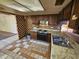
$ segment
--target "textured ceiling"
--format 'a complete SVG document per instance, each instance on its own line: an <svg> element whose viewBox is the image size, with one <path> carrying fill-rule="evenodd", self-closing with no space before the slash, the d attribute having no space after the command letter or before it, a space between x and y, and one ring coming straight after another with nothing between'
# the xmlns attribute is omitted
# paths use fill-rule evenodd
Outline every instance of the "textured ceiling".
<svg viewBox="0 0 79 59"><path fill-rule="evenodd" d="M0 4L2 5L0 7L2 7L4 10L1 9L0 11L3 11L4 12L14 13L14 14L21 14L21 15L43 15L43 14L57 14L71 2L71 0L66 0L64 2L62 5L57 5L55 6L56 0L40 0L41 4L43 6L44 9L44 11L31 11L31 12L21 12L11 8L9 9L9 7L6 7L7 3L10 3L11 4L12 1L14 1L14 0L0 0ZM29 3L31 3L34 2L34 0L31 1ZM15 0L15 1L19 1L19 0ZM28 0L25 0L25 1L28 1ZM22 2L22 0L21 1L20 3ZM6 4L4 5L4 3ZM61 1L61 0L60 0ZM23 3L22 3L23 4ZM24 4L25 4L25 3ZM9 10L8 9L9 9Z"/></svg>

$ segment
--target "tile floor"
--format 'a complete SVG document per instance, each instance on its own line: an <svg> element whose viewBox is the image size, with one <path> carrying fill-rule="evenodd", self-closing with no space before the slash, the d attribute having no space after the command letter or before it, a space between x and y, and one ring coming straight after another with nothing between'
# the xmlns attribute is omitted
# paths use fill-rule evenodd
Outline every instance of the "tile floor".
<svg viewBox="0 0 79 59"><path fill-rule="evenodd" d="M46 42L42 42L42 41L34 41L34 40L27 41L26 39L18 40L10 45L8 46L6 48L1 51L4 51L5 53L9 53L10 54L10 53L13 53L14 55L18 55L21 56L22 58L23 59L23 56L25 59L49 59L49 43ZM8 52L7 51L8 51ZM9 53L10 52L10 53ZM15 56L16 57L16 56ZM7 57L6 58L7 58Z"/></svg>

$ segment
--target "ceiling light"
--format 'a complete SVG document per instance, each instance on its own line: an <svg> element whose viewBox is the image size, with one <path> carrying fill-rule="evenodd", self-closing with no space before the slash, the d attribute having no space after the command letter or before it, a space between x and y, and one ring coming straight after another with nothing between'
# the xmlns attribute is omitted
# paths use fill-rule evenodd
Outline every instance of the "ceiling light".
<svg viewBox="0 0 79 59"><path fill-rule="evenodd" d="M33 11L44 11L44 9L41 4L39 0L14 0L21 4L25 6Z"/></svg>
<svg viewBox="0 0 79 59"><path fill-rule="evenodd" d="M15 9L19 11L25 12L29 12L30 10L17 3L13 1L9 2L1 3L1 4L11 8Z"/></svg>
<svg viewBox="0 0 79 59"><path fill-rule="evenodd" d="M72 20L76 20L78 17L75 15L73 15L72 18Z"/></svg>

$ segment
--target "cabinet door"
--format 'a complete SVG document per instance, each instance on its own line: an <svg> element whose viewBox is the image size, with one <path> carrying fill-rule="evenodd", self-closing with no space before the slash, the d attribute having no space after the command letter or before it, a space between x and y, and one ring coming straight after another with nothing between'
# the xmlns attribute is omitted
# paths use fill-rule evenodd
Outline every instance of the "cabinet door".
<svg viewBox="0 0 79 59"><path fill-rule="evenodd" d="M51 33L49 33L48 36L48 40L46 41L51 42Z"/></svg>
<svg viewBox="0 0 79 59"><path fill-rule="evenodd" d="M37 39L37 33L35 32L31 32L31 35L32 39Z"/></svg>
<svg viewBox="0 0 79 59"><path fill-rule="evenodd" d="M57 17L55 16L50 16L48 20L50 26L56 26L57 24Z"/></svg>
<svg viewBox="0 0 79 59"><path fill-rule="evenodd" d="M39 20L38 17L32 17L32 24L38 25L39 24Z"/></svg>

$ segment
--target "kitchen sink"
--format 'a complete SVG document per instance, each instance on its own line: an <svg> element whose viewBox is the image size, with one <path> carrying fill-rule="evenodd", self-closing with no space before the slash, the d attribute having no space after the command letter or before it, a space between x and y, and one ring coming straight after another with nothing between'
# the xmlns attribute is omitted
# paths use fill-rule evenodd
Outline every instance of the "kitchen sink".
<svg viewBox="0 0 79 59"><path fill-rule="evenodd" d="M53 44L54 44L64 47L73 48L70 43L69 40L68 40L65 38L61 36L52 36L53 38Z"/></svg>

